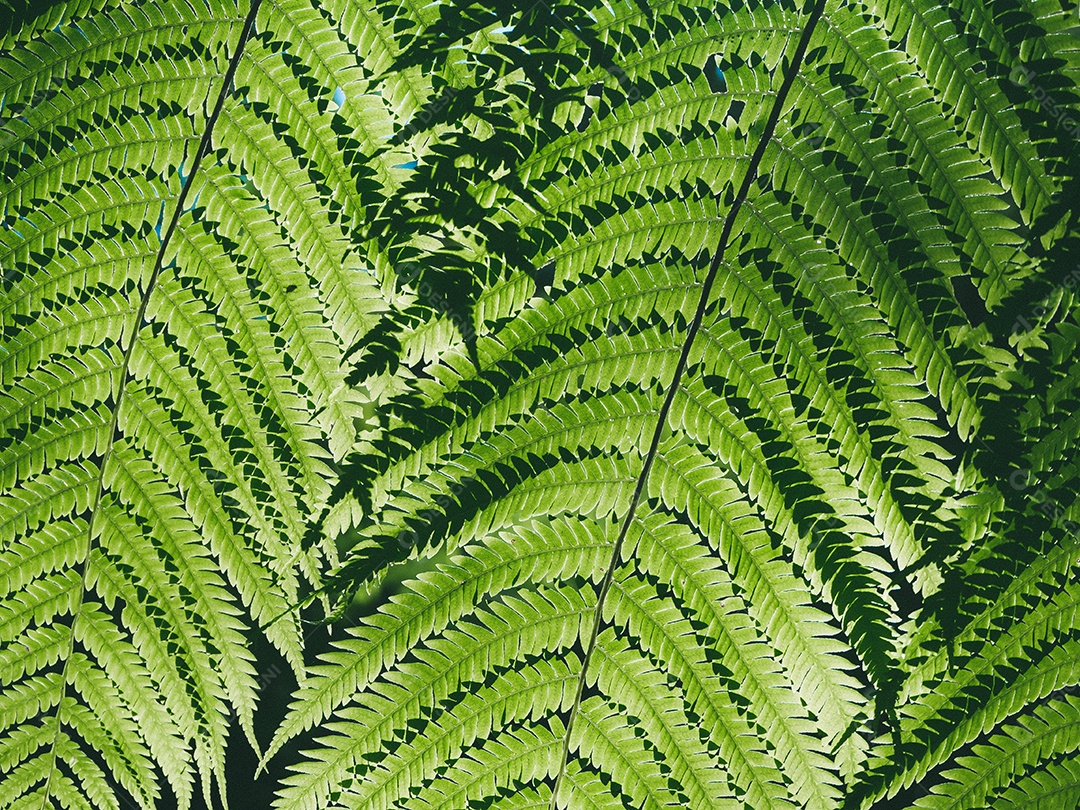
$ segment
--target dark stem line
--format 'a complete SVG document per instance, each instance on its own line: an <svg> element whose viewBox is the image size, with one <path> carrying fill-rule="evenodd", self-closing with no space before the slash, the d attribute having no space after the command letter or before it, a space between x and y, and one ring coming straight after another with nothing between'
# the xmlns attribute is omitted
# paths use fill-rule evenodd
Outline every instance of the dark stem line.
<svg viewBox="0 0 1080 810"><path fill-rule="evenodd" d="M71 612L72 620L70 643L62 671L63 693L61 701L67 696L68 678L67 668L73 656L75 643L75 623L87 589L87 576L95 522L103 495L105 474L111 454L116 444L120 413L138 334L142 326L151 296L161 275L171 239L185 210L185 203L203 158L209 150L214 126L232 89L233 80L246 44L250 37L262 0L253 0L230 59L214 107L206 122L204 132L178 196L166 230L162 233L160 248L140 301L119 369L118 384L108 435L109 441L100 458L93 503L91 507L86 529L87 545L86 554L81 563L82 587ZM56 769L58 754L57 748L61 726L59 708L56 713L56 729L51 749L51 763L44 787L42 810L48 806L52 779Z"/></svg>
<svg viewBox="0 0 1080 810"><path fill-rule="evenodd" d="M594 620L579 678L577 691L565 732L562 760L553 790L550 808L556 810L559 793L569 759L571 736L585 687L587 674L597 640L606 598L610 590L625 541L647 482L665 430L669 413L687 364L690 351L703 321L711 290L719 271L734 224L755 180L766 149L771 141L785 102L803 61L811 37L824 11L825 0L808 0L813 4L810 8L807 21L783 79L760 139L751 158L742 183L725 218L719 241L703 284L700 298L666 395L660 409L652 439L627 512L614 546L610 563L603 578L594 613Z"/></svg>

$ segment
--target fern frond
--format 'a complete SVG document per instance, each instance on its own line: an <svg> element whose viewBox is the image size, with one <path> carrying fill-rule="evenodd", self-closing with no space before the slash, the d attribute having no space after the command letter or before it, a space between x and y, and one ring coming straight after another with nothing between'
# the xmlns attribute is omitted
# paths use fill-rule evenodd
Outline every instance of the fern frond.
<svg viewBox="0 0 1080 810"><path fill-rule="evenodd" d="M334 545L304 548L308 523L329 497L331 469L352 443L362 399L345 388L344 354L384 308L382 289L347 236L360 213L381 191L357 187L361 166L345 164L334 123L355 118L331 112L274 43L306 35L304 56L352 92L364 72L345 41L312 28L324 22L312 7L211 1L206 3L56 4L50 12L20 11L25 27L3 32L0 77L2 176L0 343L0 568L3 680L4 806L154 806L225 800L225 748L233 719L258 752L253 719L260 687L250 641L263 632L302 678L303 660L297 614L289 609L320 577L320 559L336 560ZM370 118L364 158L375 155L391 113ZM26 735L32 719L52 736L35 747Z"/></svg>
<svg viewBox="0 0 1080 810"><path fill-rule="evenodd" d="M1029 713L1004 727L984 744L972 746L972 755L957 758L957 767L944 772L947 782L933 789L933 795L920 801L917 806L939 808L982 807L999 796L1018 776L1026 777L1053 757L1073 755L1080 746L1080 701L1068 698L1037 706ZM1070 783L1067 778L1058 786L1064 789L1075 788L1075 782ZM1059 776L1068 776L1068 769L1056 769ZM1061 794L1060 801L1067 802L1067 798Z"/></svg>
<svg viewBox="0 0 1080 810"><path fill-rule="evenodd" d="M282 799L310 807L437 803L433 795L492 803L518 789L551 806L853 807L925 777L967 744L1070 681L1070 546L1047 532L1044 558L1010 587L952 586L1023 539L1017 504L977 437L1024 431L1006 405L1030 393L1036 376L1000 329L1004 310L1045 261L1023 229L1053 213L1071 176L1026 113L1036 105L1000 87L1017 65L1066 46L1063 38L1029 37L1025 14L1058 32L1062 16L1041 5L1012 14L977 2L951 10L898 0L876 4L756 4L706 13L677 2L543 5L519 12L487 5L378 6L400 33L372 47L400 72L371 79L386 104L424 113L394 130L404 177L362 231L376 268L397 274L395 310L354 347L351 383L372 396L379 424L363 430L318 527L347 549L327 588L342 601L403 561L428 566L313 668L269 752L313 728L336 730L298 769ZM546 753L471 794L479 766L455 750L413 782L365 793L349 738L377 721L354 708L389 697L381 683L506 587L549 587L574 575L595 598L595 622L582 637L578 697L563 715L565 757L552 777ZM469 570L513 536L539 539L532 526L546 511L559 531L542 548L568 557L475 590ZM581 525L604 522L611 558L578 556ZM1061 417L1043 445L1043 470L1074 441L1073 422ZM404 697L369 711L404 719L430 712ZM429 756L423 744L386 728L397 758ZM1072 345L1046 332L1061 367ZM1046 67L1057 78L1073 75L1072 56ZM462 682L453 705L491 687ZM610 455L618 489L591 457ZM604 477L601 491L584 490L585 472ZM1059 382L1054 401L1071 402L1071 383ZM1024 674L1011 663L1021 651L1034 657ZM982 693L984 672L994 672L1000 688ZM1059 606L1042 611L1032 601L1041 592ZM1062 224L1044 231L1066 241Z"/></svg>
<svg viewBox="0 0 1080 810"><path fill-rule="evenodd" d="M5 0L0 38L0 808L226 806L233 724L268 767L283 766L276 808L648 808L1061 807L1077 800L1077 640L1080 363L1076 129L1080 60L1073 1L765 0L704 8L676 0L562 0L529 5L381 0L70 0L39 4ZM292 667L298 689L264 755L256 732L261 638ZM301 636L301 609L334 622L328 649ZM280 763L299 737L300 761Z"/></svg>

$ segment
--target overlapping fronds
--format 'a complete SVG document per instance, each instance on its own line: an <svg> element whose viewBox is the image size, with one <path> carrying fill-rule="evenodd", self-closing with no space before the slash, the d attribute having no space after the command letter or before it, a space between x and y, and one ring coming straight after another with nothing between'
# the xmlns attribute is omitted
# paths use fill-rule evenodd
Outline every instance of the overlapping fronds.
<svg viewBox="0 0 1080 810"><path fill-rule="evenodd" d="M1075 233L1063 204L1076 163L1032 86L1051 88L1059 105L1073 103L1077 47L1059 34L1070 18L1047 4L773 3L712 7L624 3L538 4L527 10L480 4L381 8L396 27L395 73L376 85L381 98L412 108L415 87L432 85L423 107L394 133L406 179L366 227L373 249L414 296L358 344L352 381L375 397L379 427L363 433L319 528L350 546L328 588L346 594L410 556L436 561L313 668L272 748L313 728L319 741L281 791L278 807L495 806L516 794L538 806L857 807L902 790L984 779L1011 791L1059 789L1034 771L1041 762L1068 780L1068 746L1037 748L1027 771L1002 766L1025 710L1076 679L1071 643L1076 555L1060 528L1072 502L1060 460L1074 447L1067 407L1075 327L1064 323L1072 289L1052 290L1058 318L1043 318L1037 335L1014 334L1015 303L1054 274ZM1056 478L1057 522L1035 520L1036 505L1014 489L1004 440L1022 436ZM571 585L590 608L538 647L532 629L565 612L564 602L532 596ZM456 663L494 633L501 649L485 670ZM490 615L529 596L516 629L495 630ZM1046 409L1018 407L1061 367ZM1025 575L1010 585L987 577L1008 561ZM557 683L569 672L579 681L573 701ZM439 680L409 683L438 663Z"/></svg>
<svg viewBox="0 0 1080 810"><path fill-rule="evenodd" d="M1071 200L1080 192L1080 38L1075 5L1053 1L789 0L698 6L675 1L463 2L173 0L24 7L0 34L4 160L0 540L0 807L224 802L225 739L234 718L256 750L257 675L249 639L262 632L294 668L300 689L262 759L277 778L280 809L443 807L651 808L1072 807L1077 802L1080 558L1076 499L1080 244ZM297 608L323 600L347 631L315 664L305 658ZM360 610L350 600L386 576L404 581L386 602Z"/></svg>

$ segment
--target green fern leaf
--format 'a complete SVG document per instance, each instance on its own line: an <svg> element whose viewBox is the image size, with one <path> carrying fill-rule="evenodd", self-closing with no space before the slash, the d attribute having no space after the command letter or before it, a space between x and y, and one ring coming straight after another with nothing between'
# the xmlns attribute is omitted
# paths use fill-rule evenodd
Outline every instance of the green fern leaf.
<svg viewBox="0 0 1080 810"><path fill-rule="evenodd" d="M696 6L678 2L398 3L381 0L135 0L6 5L0 40L0 808L210 807L256 801L228 743L236 727L259 758L277 808L699 808L1072 807L1077 801L1078 464L1080 225L1068 202L1080 192L1080 49L1072 0L966 0L948 7L919 0L787 0ZM292 670L297 689L283 718L262 703L264 639Z"/></svg>

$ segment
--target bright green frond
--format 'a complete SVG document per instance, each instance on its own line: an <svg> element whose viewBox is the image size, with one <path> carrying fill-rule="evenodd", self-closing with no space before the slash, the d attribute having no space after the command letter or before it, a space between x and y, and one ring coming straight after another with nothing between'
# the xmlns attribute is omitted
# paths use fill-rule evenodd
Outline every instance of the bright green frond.
<svg viewBox="0 0 1080 810"><path fill-rule="evenodd" d="M280 810L427 808L724 808L1070 808L1078 802L1080 460L1080 224L1072 207L1080 189L1080 20L1074 0L754 0L700 6L675 0L573 0L519 4L398 0L0 0L0 809L235 806L235 729L259 758ZM266 654L282 658L297 686L283 720L261 701Z"/></svg>

